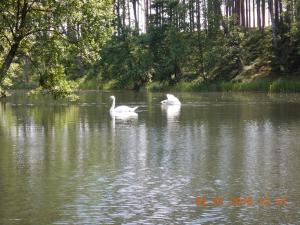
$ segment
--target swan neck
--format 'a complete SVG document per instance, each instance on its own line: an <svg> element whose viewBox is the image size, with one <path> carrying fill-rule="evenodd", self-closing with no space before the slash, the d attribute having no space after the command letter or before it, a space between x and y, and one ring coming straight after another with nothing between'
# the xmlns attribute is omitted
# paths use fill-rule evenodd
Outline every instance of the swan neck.
<svg viewBox="0 0 300 225"><path fill-rule="evenodd" d="M112 103L112 107L111 105L110 111L113 111L115 107L115 98L113 98Z"/></svg>

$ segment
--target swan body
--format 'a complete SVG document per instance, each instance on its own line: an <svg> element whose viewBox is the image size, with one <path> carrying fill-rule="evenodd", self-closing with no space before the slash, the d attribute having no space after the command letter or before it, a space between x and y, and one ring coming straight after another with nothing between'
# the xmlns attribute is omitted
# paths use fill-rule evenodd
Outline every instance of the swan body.
<svg viewBox="0 0 300 225"><path fill-rule="evenodd" d="M166 94L167 98L166 100L161 101L162 104L171 105L181 105L181 103L178 99L178 98L171 94Z"/></svg>
<svg viewBox="0 0 300 225"><path fill-rule="evenodd" d="M110 112L110 116L114 119L121 120L125 120L123 121L136 119L138 118L138 114L134 112L125 112L121 113L115 112Z"/></svg>
<svg viewBox="0 0 300 225"><path fill-rule="evenodd" d="M170 119L174 118L179 117L180 113L181 105L172 105L162 104L161 107L162 111L165 111L168 119Z"/></svg>
<svg viewBox="0 0 300 225"><path fill-rule="evenodd" d="M122 105L122 106L115 107L115 96L111 96L110 98L112 99L112 105L110 109L110 113L120 114L123 113L135 113L135 110L139 107L130 107Z"/></svg>

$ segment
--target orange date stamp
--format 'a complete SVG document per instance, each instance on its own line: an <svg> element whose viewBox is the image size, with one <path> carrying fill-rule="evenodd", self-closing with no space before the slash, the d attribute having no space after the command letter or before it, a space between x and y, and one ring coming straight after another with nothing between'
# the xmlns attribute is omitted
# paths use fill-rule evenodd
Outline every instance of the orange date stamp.
<svg viewBox="0 0 300 225"><path fill-rule="evenodd" d="M207 205L212 206L218 207L219 206L252 206L256 204L257 205L261 207L272 206L270 205L282 206L286 206L287 202L286 200L286 196L277 196L270 198L270 196L259 196L259 197L255 199L251 196L236 196L230 197L226 199L225 200L223 196L215 196L211 198L207 198L207 197L204 193L204 195L196 197L195 202L196 206L199 206L206 207Z"/></svg>

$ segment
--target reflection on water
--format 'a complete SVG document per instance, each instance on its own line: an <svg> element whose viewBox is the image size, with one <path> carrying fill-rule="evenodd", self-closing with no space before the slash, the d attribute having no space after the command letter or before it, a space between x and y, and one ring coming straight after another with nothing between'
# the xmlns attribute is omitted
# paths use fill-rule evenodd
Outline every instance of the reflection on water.
<svg viewBox="0 0 300 225"><path fill-rule="evenodd" d="M160 102L164 97L164 93L100 92L83 92L79 103L70 105L63 102L55 102L45 97L28 99L22 93L18 93L0 104L0 224L199 224L224 223L262 224L295 223L299 222L300 192L300 149L298 141L300 130L300 95L228 94L203 94L187 93L177 94L184 104L180 107L161 108ZM109 111L109 97L112 93L125 105L139 105L141 109L138 116L110 116ZM208 203L215 196L223 196L226 203L234 196L253 196L253 205L247 206L212 205ZM276 206L275 201L268 206L258 206L257 201L260 196L269 196L274 201L277 196L287 196L287 206ZM205 194L208 200L206 207L196 206L195 198Z"/></svg>
<svg viewBox="0 0 300 225"><path fill-rule="evenodd" d="M165 111L167 116L167 118L171 120L179 117L180 113L181 105L170 105L162 104L161 107L162 111Z"/></svg>

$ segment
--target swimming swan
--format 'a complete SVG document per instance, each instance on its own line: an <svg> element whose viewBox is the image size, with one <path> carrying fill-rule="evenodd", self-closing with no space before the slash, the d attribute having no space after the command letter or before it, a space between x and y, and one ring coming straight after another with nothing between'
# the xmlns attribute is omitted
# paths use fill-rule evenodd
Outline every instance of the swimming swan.
<svg viewBox="0 0 300 225"><path fill-rule="evenodd" d="M134 107L122 106L115 107L115 96L110 96L110 97L112 100L112 105L110 109L110 113L134 113L135 111L138 107Z"/></svg>
<svg viewBox="0 0 300 225"><path fill-rule="evenodd" d="M172 119L178 117L179 117L180 113L181 105L172 105L162 104L161 107L162 111L165 111L168 119Z"/></svg>
<svg viewBox="0 0 300 225"><path fill-rule="evenodd" d="M181 103L178 99L178 98L171 94L166 94L167 98L166 100L161 101L161 104L174 105L181 105Z"/></svg>
<svg viewBox="0 0 300 225"><path fill-rule="evenodd" d="M115 121L116 120L120 121L121 119L121 121L136 120L138 118L138 114L134 112L126 112L120 113L114 112L110 112L110 114L111 118Z"/></svg>

